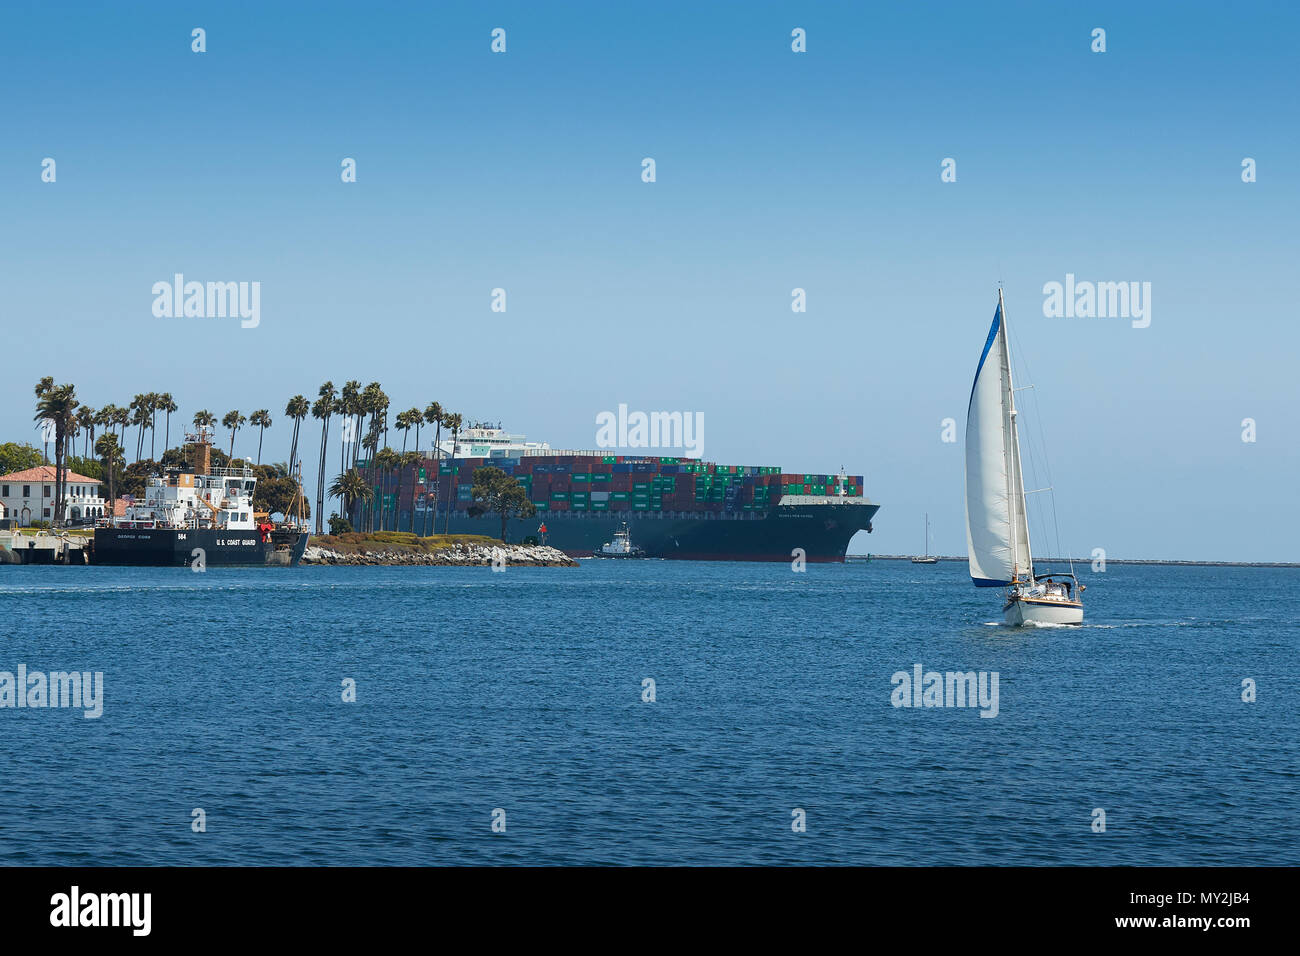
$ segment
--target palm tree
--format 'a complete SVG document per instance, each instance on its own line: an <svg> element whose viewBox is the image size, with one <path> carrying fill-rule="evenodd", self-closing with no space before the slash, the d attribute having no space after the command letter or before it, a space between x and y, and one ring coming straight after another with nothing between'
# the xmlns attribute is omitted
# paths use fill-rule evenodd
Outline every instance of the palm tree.
<svg viewBox="0 0 1300 956"><path fill-rule="evenodd" d="M161 402L161 394L154 392L150 392L145 395L150 416L151 454L151 460L156 460L156 415L159 410Z"/></svg>
<svg viewBox="0 0 1300 956"><path fill-rule="evenodd" d="M257 464L261 465L260 458L261 458L263 437L265 428L270 427L272 423L271 417L268 409L263 409L252 412L249 418L249 424L259 427L259 440L257 460Z"/></svg>
<svg viewBox="0 0 1300 956"><path fill-rule="evenodd" d="M399 457L397 464L398 470L398 477L395 497L394 530L396 530L400 517L402 478L405 471L411 468L414 477L422 459L417 451L404 452ZM409 530L414 534L415 508L415 503L413 495L409 524Z"/></svg>
<svg viewBox="0 0 1300 956"><path fill-rule="evenodd" d="M380 476L381 490L386 489L388 474L400 464L400 456L390 448L385 447L374 455L374 462ZM379 506L378 523L378 530L385 530L385 508L387 496L381 495ZM398 477L400 490L400 471Z"/></svg>
<svg viewBox="0 0 1300 956"><path fill-rule="evenodd" d="M452 471L450 485L454 489L456 483L454 471L455 465L456 446L458 435L463 423L463 416L457 412L446 416L444 424L452 433L452 450L450 458L450 463ZM450 493L444 527L444 534L450 534L450 521L455 499Z"/></svg>
<svg viewBox="0 0 1300 956"><path fill-rule="evenodd" d="M124 464L124 457L116 435L111 431L103 434L96 442L94 448L95 453L100 457L107 480L109 517L113 517L116 500L115 491L115 472L119 464Z"/></svg>
<svg viewBox="0 0 1300 956"><path fill-rule="evenodd" d="M34 389L34 393L37 399L41 399L44 395L54 388L53 376L44 376L36 385ZM41 422L42 428L44 449L43 454L43 463L48 464L49 459L48 452L48 431Z"/></svg>
<svg viewBox="0 0 1300 956"><path fill-rule="evenodd" d="M350 469L344 473L337 476L329 490L329 497L340 499L342 516L349 521L354 503L358 501L369 501L373 496L373 489L365 479L354 469ZM360 515L357 522L360 523Z"/></svg>
<svg viewBox="0 0 1300 956"><path fill-rule="evenodd" d="M150 419L150 414L148 410L148 400L146 394L140 393L134 397L129 406L130 416L129 424L138 427L135 458L137 462L141 459L143 450L143 432Z"/></svg>
<svg viewBox="0 0 1300 956"><path fill-rule="evenodd" d="M193 418L193 424L197 432L205 428L215 427L216 419L214 414L207 410L203 409L196 413Z"/></svg>
<svg viewBox="0 0 1300 956"><path fill-rule="evenodd" d="M409 435L409 430L422 420L422 416L418 409L413 408L407 411L403 411L398 413L395 419L395 427L403 432L403 440L402 453L406 453L406 445Z"/></svg>
<svg viewBox="0 0 1300 956"><path fill-rule="evenodd" d="M114 428L116 419L117 406L111 403L102 407L95 416L96 419L95 424L100 427L106 432L110 431Z"/></svg>
<svg viewBox="0 0 1300 956"><path fill-rule="evenodd" d="M321 534L323 530L323 512L325 492L324 488L329 420L337 403L337 396L332 382L328 381L320 387L317 400L312 404L311 415L322 422L317 482L316 509L316 534Z"/></svg>
<svg viewBox="0 0 1300 956"><path fill-rule="evenodd" d="M125 431L131 422L131 413L129 409L125 407L117 407L115 414L114 423L119 429L119 443L122 447L123 456L125 457Z"/></svg>
<svg viewBox="0 0 1300 956"><path fill-rule="evenodd" d="M367 478L373 487L376 478L376 460L379 436L377 431L372 428L361 442L362 448L367 454ZM367 522L368 530L373 530L373 501L370 502Z"/></svg>
<svg viewBox="0 0 1300 956"><path fill-rule="evenodd" d="M372 382L365 388L360 397L363 408L363 415L369 415L369 421L365 429L366 434L376 430L376 424L382 411L386 415L388 400L378 382Z"/></svg>
<svg viewBox="0 0 1300 956"><path fill-rule="evenodd" d="M88 457L90 447L94 440L94 430L97 418L97 411L88 405L83 405L78 408L76 419L79 433L84 434L83 445L83 458Z"/></svg>
<svg viewBox="0 0 1300 956"><path fill-rule="evenodd" d="M238 429L247 421L246 417L240 414L238 410L232 410L225 415L222 420L222 425L230 430L231 436L229 458L233 460L233 447Z"/></svg>
<svg viewBox="0 0 1300 956"><path fill-rule="evenodd" d="M416 431L415 440L415 451L419 452L420 448L420 429L424 422L423 413L417 408L412 408L407 412L408 418L414 426Z"/></svg>
<svg viewBox="0 0 1300 956"><path fill-rule="evenodd" d="M346 470L347 453L350 436L347 431L347 427L351 422L349 407L340 397L334 402L333 414L339 417L341 426L340 445L340 468Z"/></svg>
<svg viewBox="0 0 1300 956"><path fill-rule="evenodd" d="M293 427L290 454L288 463L290 474L295 473L300 426L302 421L310 412L310 406L306 398L301 395L296 395L286 404L285 415L294 421Z"/></svg>
<svg viewBox="0 0 1300 956"><path fill-rule="evenodd" d="M353 428L350 439L341 446L341 453L350 453L351 463L355 466L357 455L357 445L361 433L360 426L360 418L363 413L360 397L361 391L361 384L355 380L349 380L343 387L341 391L341 406L338 413L353 421Z"/></svg>
<svg viewBox="0 0 1300 956"><path fill-rule="evenodd" d="M64 466L67 437L73 426L78 403L75 396L75 388L71 383L57 386L51 385L47 388L38 387L35 421L53 421L55 446L55 494L52 527L62 526L64 504L63 491L65 476Z"/></svg>
<svg viewBox="0 0 1300 956"><path fill-rule="evenodd" d="M441 456L440 443L440 432L446 412L438 402L432 402L424 409L424 419L429 424L435 426L433 499L433 512L434 518L432 530L436 532L436 509L440 484L440 460Z"/></svg>
<svg viewBox="0 0 1300 956"><path fill-rule="evenodd" d="M170 415L178 411L178 407L171 394L172 393L162 393L159 397L159 401L158 408L165 413L165 430L164 453L168 450L169 440L169 435Z"/></svg>

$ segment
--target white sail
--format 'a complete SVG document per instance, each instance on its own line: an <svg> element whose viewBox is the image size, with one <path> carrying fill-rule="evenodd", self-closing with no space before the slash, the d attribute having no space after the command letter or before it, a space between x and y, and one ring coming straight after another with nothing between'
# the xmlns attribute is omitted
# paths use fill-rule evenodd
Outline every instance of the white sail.
<svg viewBox="0 0 1300 956"><path fill-rule="evenodd" d="M1009 351L1001 293L998 307L978 366L968 408L966 436L966 515L970 573L976 586L1003 586L1031 576L1032 562L1025 511L1025 500L1016 426Z"/></svg>

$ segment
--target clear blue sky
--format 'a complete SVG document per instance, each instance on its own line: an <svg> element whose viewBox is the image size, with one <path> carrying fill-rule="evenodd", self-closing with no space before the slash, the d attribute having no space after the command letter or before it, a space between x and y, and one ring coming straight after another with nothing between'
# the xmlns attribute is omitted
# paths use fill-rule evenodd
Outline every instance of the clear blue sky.
<svg viewBox="0 0 1300 956"><path fill-rule="evenodd" d="M0 14L0 255L0 324L9 360L0 390L0 438L34 441L32 384L44 373L76 384L83 402L126 404L136 391L172 391L186 421L196 410L273 409L266 459L287 458L286 399L328 380L381 381L396 410L433 401L561 446L591 447L596 413L618 407L703 411L708 459L862 474L883 511L855 550L915 552L928 510L938 552L964 553L961 445L940 442L941 419L963 420L972 376L1002 279L1015 343L1032 370L1037 407L1055 426L1047 435L1064 544L1124 556L1296 560L1300 385L1296 298L1298 12L1285 4L630 4L221 4L7 5ZM262 325L246 330L230 319L154 319L150 286L178 271L192 279L261 281ZM1152 323L1042 317L1042 285L1070 271L1081 279L1152 282ZM508 53L489 52L491 28L507 29ZM340 183L341 158L357 159L358 183ZM488 310L493 287L508 290L507 314ZM1258 160L1258 183L1241 183L1242 157ZM191 28L206 28L208 53L190 52ZM791 313L791 288L807 289L808 313ZM808 53L790 52L792 28L807 30ZM1090 52L1092 28L1107 29L1107 53ZM957 159L957 183L939 182L944 157ZM57 183L39 181L43 157L57 160ZM656 158L658 182L640 182L644 156ZM1258 442L1240 441L1244 417L1258 421ZM256 431L246 431L236 452L255 453Z"/></svg>

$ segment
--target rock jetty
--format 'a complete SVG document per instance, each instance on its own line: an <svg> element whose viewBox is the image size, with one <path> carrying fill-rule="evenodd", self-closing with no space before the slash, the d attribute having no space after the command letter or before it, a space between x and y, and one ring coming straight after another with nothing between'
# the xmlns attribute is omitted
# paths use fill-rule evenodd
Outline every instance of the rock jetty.
<svg viewBox="0 0 1300 956"><path fill-rule="evenodd" d="M460 543L428 551L424 551L379 545L354 552L333 550L322 546L308 546L300 562L305 565L478 566L490 566L493 562L494 552L503 553L506 567L578 567L577 563L562 552L549 546L496 545Z"/></svg>

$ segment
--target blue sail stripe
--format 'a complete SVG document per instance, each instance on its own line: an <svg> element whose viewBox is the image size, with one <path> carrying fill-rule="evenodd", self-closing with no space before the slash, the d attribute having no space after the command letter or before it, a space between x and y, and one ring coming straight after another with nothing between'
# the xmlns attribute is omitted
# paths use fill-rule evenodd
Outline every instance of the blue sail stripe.
<svg viewBox="0 0 1300 956"><path fill-rule="evenodd" d="M1001 303L996 308L991 328L979 361L973 382L970 397L968 401L968 419L970 407L973 402L974 391L987 356L998 333L1001 321Z"/></svg>

